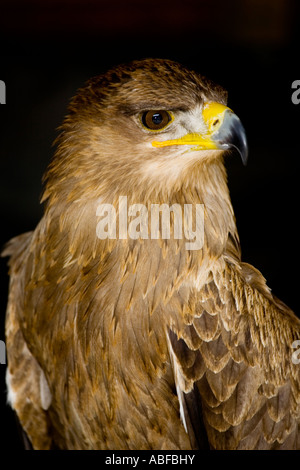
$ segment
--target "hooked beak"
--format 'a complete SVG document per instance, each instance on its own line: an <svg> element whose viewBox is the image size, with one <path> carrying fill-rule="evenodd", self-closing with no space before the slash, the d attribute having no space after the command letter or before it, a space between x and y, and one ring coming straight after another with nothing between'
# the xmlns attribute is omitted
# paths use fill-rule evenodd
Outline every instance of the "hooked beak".
<svg viewBox="0 0 300 470"><path fill-rule="evenodd" d="M187 145L192 146L191 150L207 150L214 149L225 150L234 149L238 151L241 157L243 164L246 165L248 157L248 149L246 135L243 125L237 115L229 108L219 103L211 102L204 105L202 113L203 120L207 128L206 134L194 133L190 133L178 139L163 141L155 141L151 143L155 147L162 147L174 145Z"/></svg>

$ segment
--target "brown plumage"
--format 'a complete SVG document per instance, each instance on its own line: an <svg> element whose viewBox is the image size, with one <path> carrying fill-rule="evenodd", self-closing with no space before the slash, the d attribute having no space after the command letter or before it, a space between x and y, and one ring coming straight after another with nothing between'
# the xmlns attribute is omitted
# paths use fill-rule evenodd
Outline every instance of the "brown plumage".
<svg viewBox="0 0 300 470"><path fill-rule="evenodd" d="M13 239L3 253L10 256L10 287L6 327L9 399L34 449L202 449L300 449L300 366L292 361L293 342L300 338L300 321L286 306L272 295L259 271L241 260L238 236L223 163L223 152L230 144L230 131L222 141L203 117L206 104L221 103L225 109L227 94L221 87L171 61L149 59L117 68L89 81L71 102L61 130L56 153L46 175L44 216L34 231ZM139 202L149 208L151 204L204 204L204 242L200 249L186 250L186 238L178 239L99 239L96 234L98 202L117 205L119 196L128 196L128 205ZM160 131L161 111L155 129L148 129L142 117L148 110L167 110L173 120ZM198 147L181 140L186 135L207 135L219 143L211 149ZM165 142L165 146L153 146L154 141Z"/></svg>

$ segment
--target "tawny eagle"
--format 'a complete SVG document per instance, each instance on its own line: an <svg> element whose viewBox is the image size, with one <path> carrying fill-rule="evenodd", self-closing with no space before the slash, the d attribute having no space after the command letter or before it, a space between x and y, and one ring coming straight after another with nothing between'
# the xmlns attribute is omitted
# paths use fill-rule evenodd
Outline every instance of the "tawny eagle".
<svg viewBox="0 0 300 470"><path fill-rule="evenodd" d="M42 200L45 204L44 215L34 231L17 237L9 242L3 254L10 255L10 287L6 322L8 399L34 449L300 449L300 365L293 355L300 336L300 322L293 312L272 294L260 272L241 260L239 240L222 157L229 150L237 150L246 162L247 144L244 129L238 117L226 106L227 92L204 77L172 61L145 59L115 68L89 81L71 101L57 141L57 150L46 174ZM189 245L200 232L197 246ZM169 208L169 226L163 218ZM154 224L154 207L159 216Z"/></svg>

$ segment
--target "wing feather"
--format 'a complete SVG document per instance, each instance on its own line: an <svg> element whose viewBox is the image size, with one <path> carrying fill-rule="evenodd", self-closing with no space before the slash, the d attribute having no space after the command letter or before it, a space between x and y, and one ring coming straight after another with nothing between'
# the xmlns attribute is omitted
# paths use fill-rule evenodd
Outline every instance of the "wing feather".
<svg viewBox="0 0 300 470"><path fill-rule="evenodd" d="M21 235L11 240L3 252L2 256L13 255L9 262L12 276L10 282L10 290L6 321L6 335L8 358L8 366L6 374L6 379L8 391L8 401L16 412L18 421L22 427L23 431L22 434L25 448L29 449L32 445L40 449L49 449L52 445L52 441L48 431L50 424L45 408L50 405L50 395L41 394L41 384L45 385L46 381L44 373L28 348L21 330L20 331L18 314L20 299L20 293L21 287L15 277L22 267L24 259L24 253L31 242L32 232ZM44 385L43 389L45 392L46 388Z"/></svg>
<svg viewBox="0 0 300 470"><path fill-rule="evenodd" d="M247 264L225 259L216 267L211 270L203 287L191 293L193 310L187 323L182 316L175 329L171 325L169 333L169 345L178 362L176 384L180 383L181 402L189 396L189 406L182 405L185 415L185 421L189 422L193 415L191 442L200 440L205 428L210 447L218 449L298 449L300 414L300 367L292 363L292 342L300 337L300 322L290 309L272 295L259 271ZM201 406L201 413L195 413L195 407ZM196 419L201 432L197 435ZM195 389L198 395L195 399Z"/></svg>

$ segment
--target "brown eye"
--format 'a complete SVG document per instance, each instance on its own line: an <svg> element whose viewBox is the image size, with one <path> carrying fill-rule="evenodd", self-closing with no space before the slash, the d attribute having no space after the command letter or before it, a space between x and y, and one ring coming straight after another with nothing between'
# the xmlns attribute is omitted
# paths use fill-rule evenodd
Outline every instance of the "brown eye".
<svg viewBox="0 0 300 470"><path fill-rule="evenodd" d="M151 130L161 130L167 126L168 124L172 119L170 113L164 110L154 110L152 111L147 111L142 114L141 119L142 122L145 127Z"/></svg>

